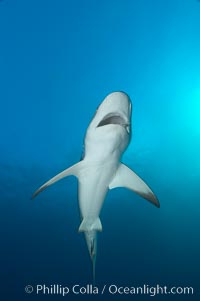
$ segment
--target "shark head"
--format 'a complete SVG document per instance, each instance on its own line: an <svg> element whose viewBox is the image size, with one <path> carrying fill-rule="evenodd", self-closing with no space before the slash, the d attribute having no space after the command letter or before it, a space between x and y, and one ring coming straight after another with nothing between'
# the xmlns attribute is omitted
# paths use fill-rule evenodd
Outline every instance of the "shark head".
<svg viewBox="0 0 200 301"><path fill-rule="evenodd" d="M131 117L131 104L129 96L126 93L122 92L113 92L106 97L97 109L96 113L90 125L90 128L94 127L95 128L113 124L122 126L126 128L128 130L130 129Z"/></svg>
<svg viewBox="0 0 200 301"><path fill-rule="evenodd" d="M113 92L106 97L97 109L97 110L87 130L85 141L85 154L89 153L91 158L91 153L94 152L93 146L101 152L104 151L107 155L108 152L113 153L116 149L121 154L125 149L130 141L131 129L131 117L132 109L131 102L129 97L126 93L122 92ZM95 151L95 152L97 156L97 151Z"/></svg>

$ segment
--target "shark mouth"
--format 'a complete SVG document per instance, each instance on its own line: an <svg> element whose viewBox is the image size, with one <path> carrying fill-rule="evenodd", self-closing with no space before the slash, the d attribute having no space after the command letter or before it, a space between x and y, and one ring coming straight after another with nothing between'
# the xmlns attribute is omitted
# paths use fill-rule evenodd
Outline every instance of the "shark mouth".
<svg viewBox="0 0 200 301"><path fill-rule="evenodd" d="M97 126L98 127L99 127L111 124L117 124L122 126L125 127L129 125L122 116L116 113L110 113L104 117Z"/></svg>

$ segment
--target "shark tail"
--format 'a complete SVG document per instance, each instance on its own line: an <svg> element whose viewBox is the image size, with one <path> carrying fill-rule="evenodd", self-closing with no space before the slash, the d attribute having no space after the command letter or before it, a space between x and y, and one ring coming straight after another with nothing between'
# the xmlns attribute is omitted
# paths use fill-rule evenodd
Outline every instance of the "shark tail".
<svg viewBox="0 0 200 301"><path fill-rule="evenodd" d="M96 275L96 257L95 255L92 259L92 267L93 281L93 285L95 285Z"/></svg>

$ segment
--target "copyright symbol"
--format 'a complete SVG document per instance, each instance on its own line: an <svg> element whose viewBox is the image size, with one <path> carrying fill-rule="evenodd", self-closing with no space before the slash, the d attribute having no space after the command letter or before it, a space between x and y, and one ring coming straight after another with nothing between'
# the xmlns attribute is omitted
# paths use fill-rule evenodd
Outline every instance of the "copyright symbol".
<svg viewBox="0 0 200 301"><path fill-rule="evenodd" d="M25 288L25 292L29 294L31 294L33 291L33 286L29 285L28 284Z"/></svg>

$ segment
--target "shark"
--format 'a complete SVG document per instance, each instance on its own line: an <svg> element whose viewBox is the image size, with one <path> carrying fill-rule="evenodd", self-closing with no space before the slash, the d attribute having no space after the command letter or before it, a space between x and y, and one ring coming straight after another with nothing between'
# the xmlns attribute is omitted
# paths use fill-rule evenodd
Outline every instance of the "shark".
<svg viewBox="0 0 200 301"><path fill-rule="evenodd" d="M78 198L81 222L78 231L84 233L93 268L93 279L95 279L95 267L97 252L97 233L102 231L102 224L99 216L106 196L109 190L119 187L123 187L131 190L157 207L160 207L158 199L148 185L133 171L127 166L121 162L122 156L129 144L131 139L131 127L132 105L130 98L125 92L118 91L108 94L97 109L95 114L86 131L84 143L84 152L81 160L77 163L58 174L45 183L33 194L32 198L36 197L38 194L51 185L68 176L75 176L78 180Z"/></svg>

